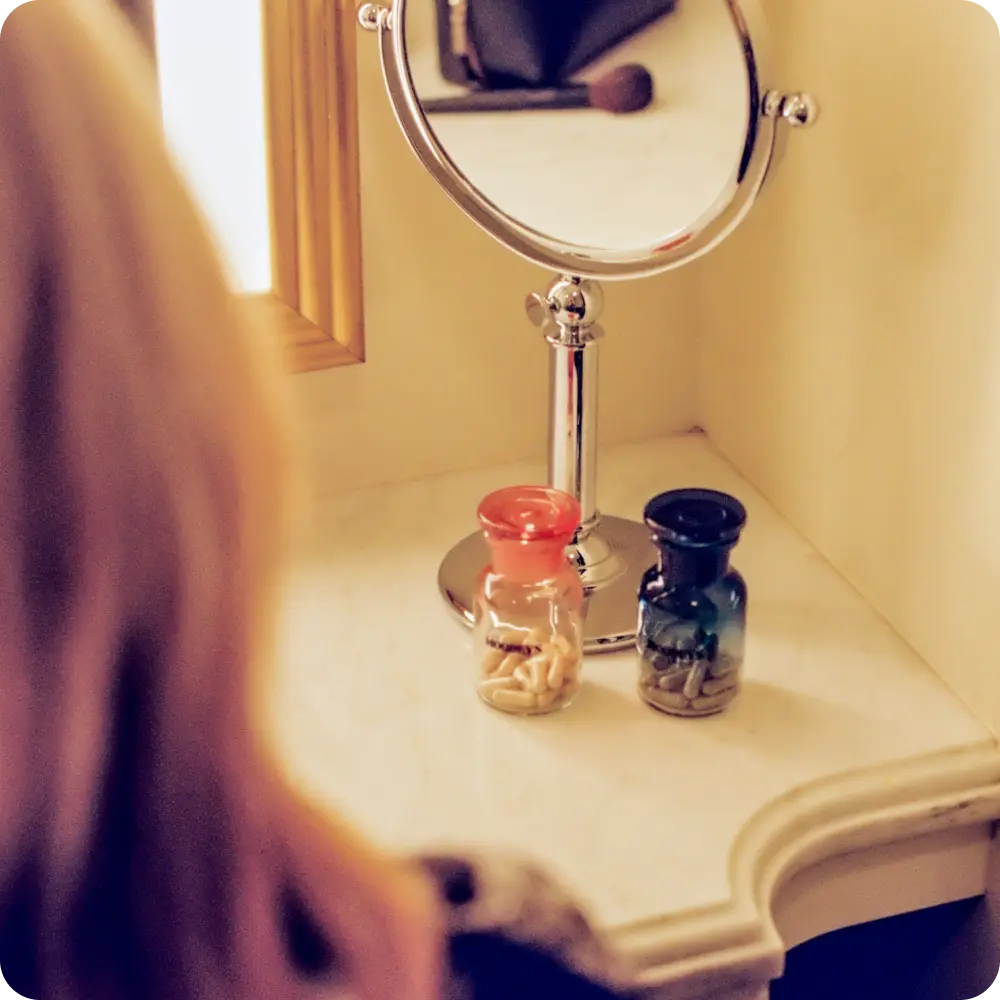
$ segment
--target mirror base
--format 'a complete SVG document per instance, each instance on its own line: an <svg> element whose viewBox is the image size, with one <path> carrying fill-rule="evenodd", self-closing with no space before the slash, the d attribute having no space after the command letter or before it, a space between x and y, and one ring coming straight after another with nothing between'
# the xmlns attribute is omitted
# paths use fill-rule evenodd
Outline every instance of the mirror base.
<svg viewBox="0 0 1000 1000"><path fill-rule="evenodd" d="M572 550L587 589L587 603L584 633L584 651L588 654L610 652L634 647L638 614L637 598L641 577L648 567L657 562L658 553L650 538L649 529L643 524L615 517L602 516L596 528ZM449 607L461 623L471 628L473 624L473 599L478 576L489 559L488 547L479 532L466 537L449 551L440 565L438 580L440 590Z"/></svg>

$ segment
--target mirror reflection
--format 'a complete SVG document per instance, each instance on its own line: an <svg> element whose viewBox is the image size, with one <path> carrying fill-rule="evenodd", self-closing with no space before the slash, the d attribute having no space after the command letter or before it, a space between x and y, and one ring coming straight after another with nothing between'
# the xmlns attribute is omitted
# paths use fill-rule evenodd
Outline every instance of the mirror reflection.
<svg viewBox="0 0 1000 1000"><path fill-rule="evenodd" d="M501 212L543 236L567 245L621 252L659 249L715 217L733 197L750 124L750 85L744 40L731 0L406 0L401 12L409 68L415 92L432 134L457 169Z"/></svg>

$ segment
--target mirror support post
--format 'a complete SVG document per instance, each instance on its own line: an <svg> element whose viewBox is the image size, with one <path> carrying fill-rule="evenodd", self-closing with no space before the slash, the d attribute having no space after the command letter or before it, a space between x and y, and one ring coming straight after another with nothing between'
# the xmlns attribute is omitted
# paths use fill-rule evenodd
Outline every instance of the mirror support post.
<svg viewBox="0 0 1000 1000"><path fill-rule="evenodd" d="M596 281L573 276L562 276L553 281L545 293L528 295L527 306L528 317L542 330L550 349L550 381L548 470L549 484L577 498L582 506L582 522L569 554L584 583L586 606L584 649L587 654L631 648L635 643L638 589L643 573L657 561L657 553L645 524L599 513L597 506L597 433L599 344L604 332L597 322L603 307L603 292ZM439 568L438 585L449 606L467 626L473 625L475 584L490 555L480 532L465 537L447 553Z"/></svg>
<svg viewBox="0 0 1000 1000"><path fill-rule="evenodd" d="M599 343L604 331L597 323L603 307L603 294L598 282L563 276L552 283L545 295L531 294L527 301L528 316L542 330L550 347L550 378L548 469L549 485L575 497L581 505L581 525L576 541L588 537L599 520L596 499L598 369Z"/></svg>
<svg viewBox="0 0 1000 1000"><path fill-rule="evenodd" d="M526 305L529 319L542 330L550 349L548 484L575 497L581 503L581 525L569 551L583 581L588 604L584 640L585 652L600 652L628 647L634 643L638 586L643 572L657 560L646 526L620 518L600 515L597 505L597 436L599 343L605 333L598 323L603 307L603 293L598 281L567 275L555 279L544 294L529 294Z"/></svg>
<svg viewBox="0 0 1000 1000"><path fill-rule="evenodd" d="M596 478L597 394L599 346L595 339L579 345L550 341L550 383L548 469L549 485L574 496L581 504L581 524L576 538L587 537L600 519L596 503Z"/></svg>

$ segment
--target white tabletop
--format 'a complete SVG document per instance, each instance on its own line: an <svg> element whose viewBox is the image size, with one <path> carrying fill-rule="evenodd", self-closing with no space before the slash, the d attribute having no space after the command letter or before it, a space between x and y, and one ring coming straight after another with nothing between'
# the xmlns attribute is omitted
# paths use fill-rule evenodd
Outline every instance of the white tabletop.
<svg viewBox="0 0 1000 1000"><path fill-rule="evenodd" d="M781 873L847 846L865 846L894 829L893 838L1000 814L1000 757L990 735L878 615L699 435L609 450L602 455L601 500L607 512L637 518L647 498L669 488L696 485L728 490L746 503L750 520L733 560L747 580L750 595L745 694L736 708L718 718L679 721L651 711L637 699L634 653L587 658L584 689L576 703L560 715L523 721L487 710L476 698L469 636L447 613L435 586L438 563L449 546L475 527L475 505L489 489L521 481L544 481L541 467L521 466L398 484L324 499L291 584L280 671L274 676L273 723L289 771L306 789L392 848L491 846L525 852L546 863L649 966L701 961L714 948L738 955L772 955L777 947L767 911L769 894Z"/></svg>

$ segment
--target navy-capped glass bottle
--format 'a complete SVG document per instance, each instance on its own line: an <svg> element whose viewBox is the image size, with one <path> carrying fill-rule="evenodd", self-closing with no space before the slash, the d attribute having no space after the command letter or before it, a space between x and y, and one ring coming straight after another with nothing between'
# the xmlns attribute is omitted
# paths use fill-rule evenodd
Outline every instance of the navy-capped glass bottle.
<svg viewBox="0 0 1000 1000"><path fill-rule="evenodd" d="M667 492L649 501L643 516L660 551L660 561L645 573L640 587L637 644L640 661L639 695L652 707L670 714L691 717L712 715L726 709L739 694L742 674L746 620L747 590L743 577L729 565L730 555L746 522L746 512L741 502L726 494L698 488Z"/></svg>

